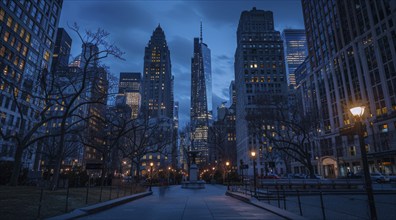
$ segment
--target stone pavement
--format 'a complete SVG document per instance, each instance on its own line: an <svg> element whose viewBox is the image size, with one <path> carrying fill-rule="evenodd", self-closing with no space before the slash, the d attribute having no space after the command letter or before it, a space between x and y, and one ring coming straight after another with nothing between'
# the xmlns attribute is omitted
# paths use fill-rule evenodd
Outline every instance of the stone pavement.
<svg viewBox="0 0 396 220"><path fill-rule="evenodd" d="M131 220L135 219L142 220L202 220L213 219L224 220L247 219L284 219L279 216L265 210L243 202L225 195L226 187L218 185L211 185L207 184L205 189L195 190L187 189L183 189L179 186L163 187L153 187L153 195L122 205L113 208L108 210L84 217L78 219L127 219Z"/></svg>

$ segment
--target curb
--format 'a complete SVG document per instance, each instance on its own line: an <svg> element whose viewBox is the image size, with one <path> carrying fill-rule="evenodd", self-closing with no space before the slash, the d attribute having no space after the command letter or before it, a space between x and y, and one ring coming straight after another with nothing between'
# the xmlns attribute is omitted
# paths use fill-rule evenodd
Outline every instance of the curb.
<svg viewBox="0 0 396 220"><path fill-rule="evenodd" d="M252 198L242 195L237 194L229 191L226 191L226 195L234 198L249 204L253 205L257 207L268 211L283 218L293 220L307 220L307 219L303 217L279 208L274 206L259 202L257 199Z"/></svg>
<svg viewBox="0 0 396 220"><path fill-rule="evenodd" d="M148 196L154 194L151 192L144 192L142 193L136 194L104 202L99 203L89 206L73 210L72 212L61 215L48 218L48 220L67 220L76 219L85 216L109 209L114 207L120 205Z"/></svg>

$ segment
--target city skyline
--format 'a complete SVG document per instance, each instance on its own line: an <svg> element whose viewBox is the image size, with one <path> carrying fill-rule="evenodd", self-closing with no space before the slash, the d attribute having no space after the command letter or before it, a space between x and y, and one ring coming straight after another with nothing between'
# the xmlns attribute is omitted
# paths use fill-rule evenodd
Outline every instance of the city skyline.
<svg viewBox="0 0 396 220"><path fill-rule="evenodd" d="M90 29L103 28L111 34L109 40L119 46L126 54L124 55L125 61L117 60L110 58L106 63L110 68L110 73L118 77L120 72L143 72L143 64L144 48L154 29L160 24L166 34L169 47L172 66L172 73L175 77L175 101L179 101L180 107L179 117L180 123L180 128L184 128L190 117L190 103L191 59L193 52L193 38L199 35L199 25L202 20L203 25L204 41L211 46L213 63L212 67L213 83L213 108L216 109L222 102L230 100L228 96L230 83L234 78L234 55L236 47L236 30L241 11L250 9L254 7L274 11L275 29L281 31L286 28L300 29L304 27L300 1L216 1L211 2L189 1L92 1L78 1L66 0L63 4L60 22L60 27L65 28L73 39L72 50L72 56L77 56L80 51L79 41L67 26L77 22L82 29ZM294 7L279 7L285 3ZM77 2L80 8L74 7ZM182 16L186 19L176 19ZM132 11L137 13L128 13Z"/></svg>

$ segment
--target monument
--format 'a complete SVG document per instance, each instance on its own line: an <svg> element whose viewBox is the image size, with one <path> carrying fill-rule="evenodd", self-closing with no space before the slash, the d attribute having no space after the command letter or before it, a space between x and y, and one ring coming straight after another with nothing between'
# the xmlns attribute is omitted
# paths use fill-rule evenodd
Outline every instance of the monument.
<svg viewBox="0 0 396 220"><path fill-rule="evenodd" d="M201 189L205 188L205 181L199 180L198 179L198 168L195 160L197 155L200 152L198 151L190 151L188 152L190 159L191 157L191 164L189 170L189 180L187 181L183 181L182 184L182 188L191 189Z"/></svg>

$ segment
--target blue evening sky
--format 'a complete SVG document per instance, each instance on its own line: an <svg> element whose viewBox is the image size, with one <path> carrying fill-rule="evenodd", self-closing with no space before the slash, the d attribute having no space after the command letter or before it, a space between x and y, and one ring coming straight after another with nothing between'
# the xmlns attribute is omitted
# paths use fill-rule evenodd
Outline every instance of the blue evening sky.
<svg viewBox="0 0 396 220"><path fill-rule="evenodd" d="M155 1L149 0L64 0L60 22L59 26L65 28L73 39L72 50L72 55L77 56L81 51L81 43L66 25L77 22L81 29L95 30L100 27L111 33L109 41L114 43L125 52L125 61L110 58L105 61L106 65L110 67L110 72L118 77L120 72L143 72L143 63L144 49L147 44L154 29L160 24L165 33L171 55L172 73L175 77L175 99L180 105L179 116L181 127L189 121L191 60L193 50L193 37L199 37L200 20L203 24L203 40L211 50L212 56L213 100L214 109L224 101L229 101L229 86L234 77L234 55L236 47L236 31L241 12L245 10L251 10L253 6L258 9L274 11L275 30L281 31L285 28L304 28L303 18L300 0L263 0L259 1L247 0L230 0L226 1L220 0L186 0L182 1L160 0Z"/></svg>

